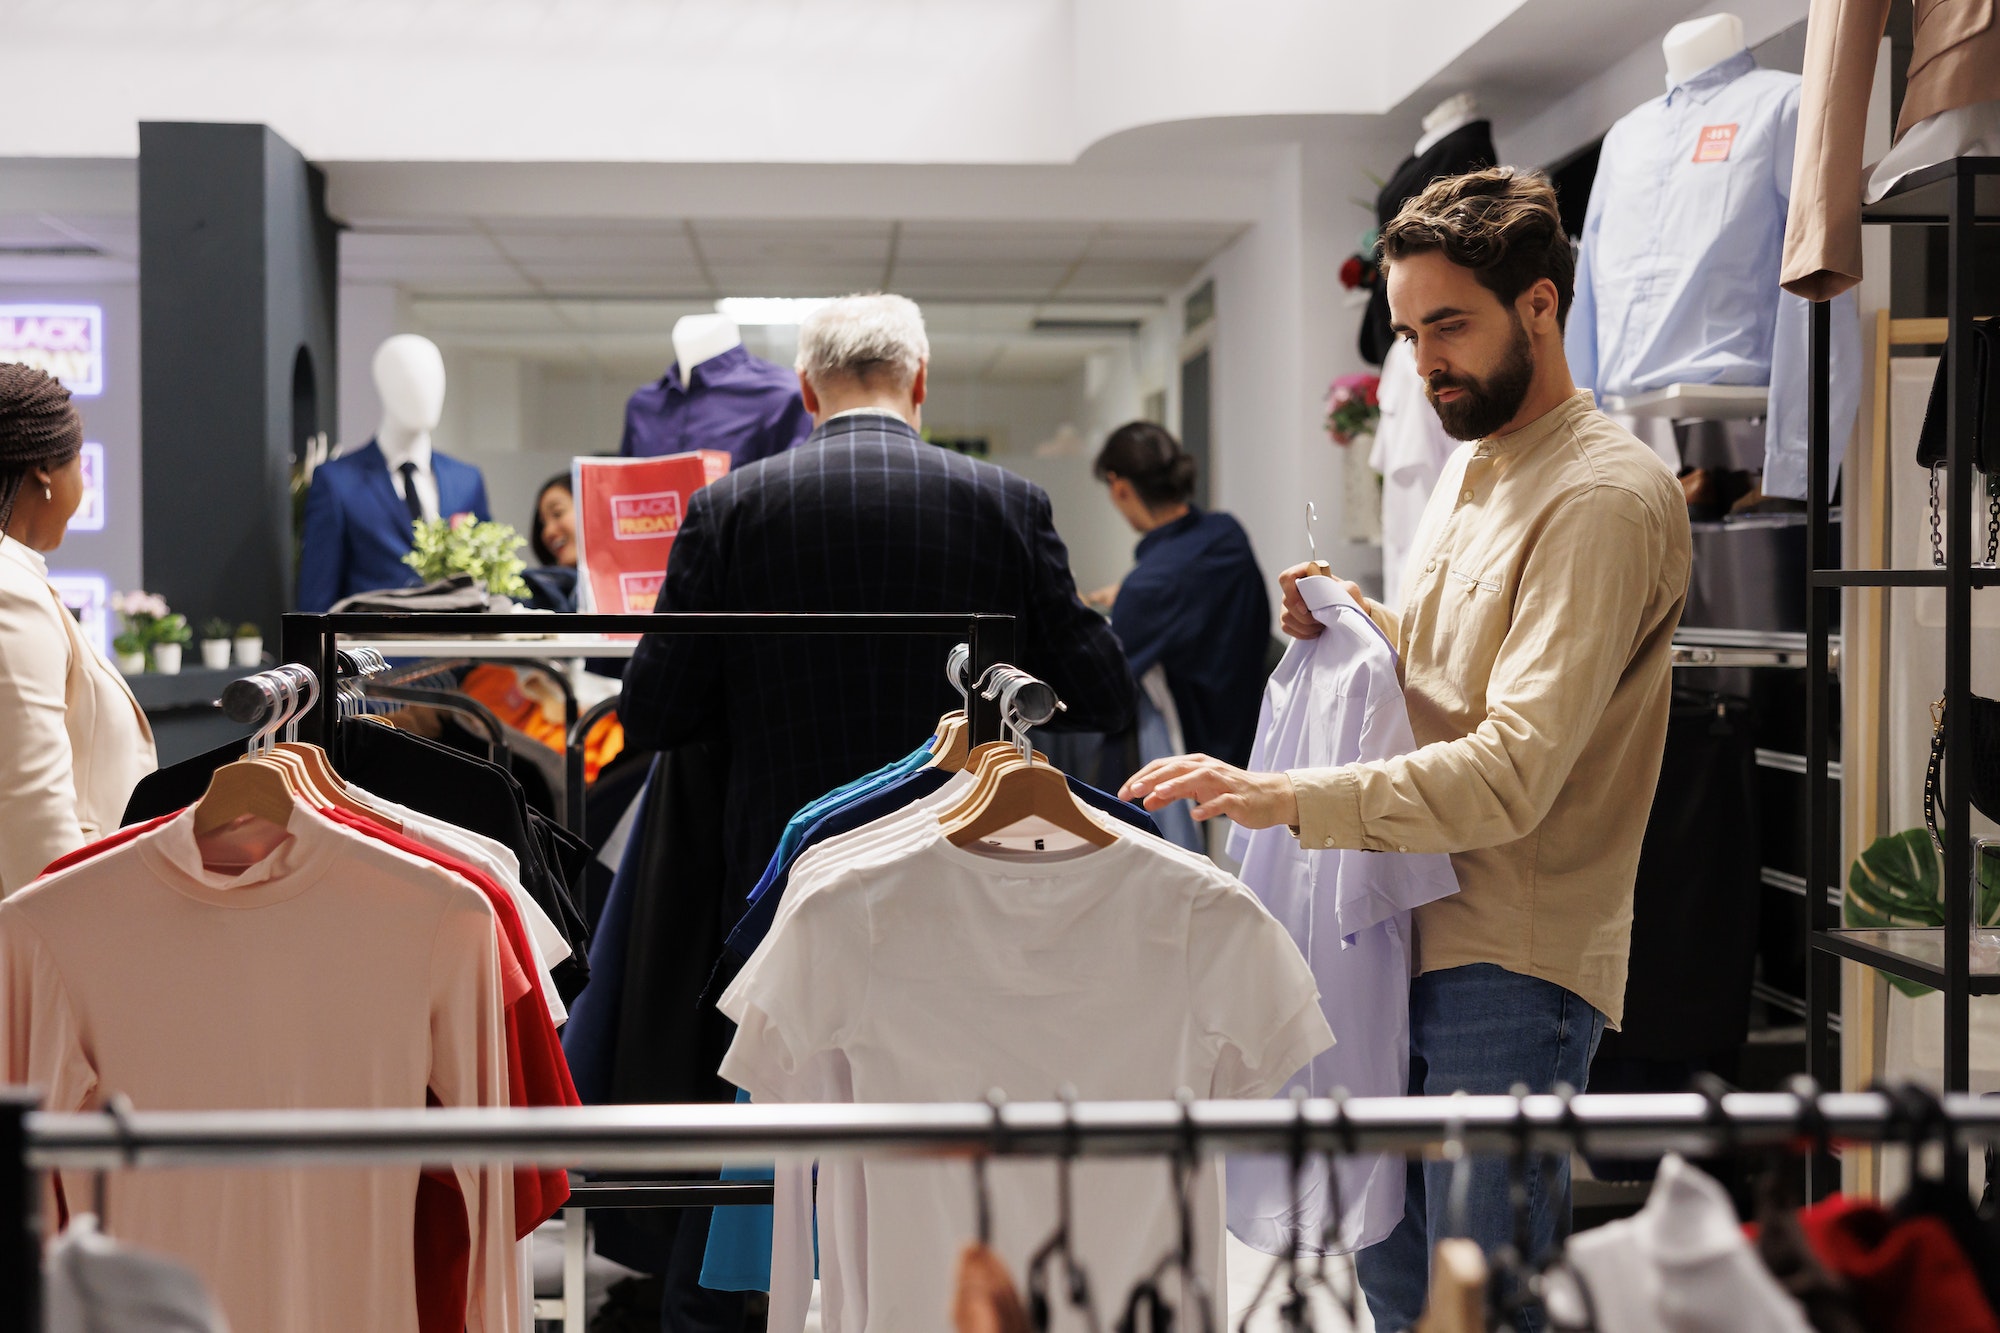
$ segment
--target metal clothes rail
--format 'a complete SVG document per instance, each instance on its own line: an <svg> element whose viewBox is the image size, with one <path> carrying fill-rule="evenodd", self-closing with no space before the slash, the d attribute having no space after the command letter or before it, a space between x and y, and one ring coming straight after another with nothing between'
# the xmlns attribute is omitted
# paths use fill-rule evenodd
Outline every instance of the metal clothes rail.
<svg viewBox="0 0 2000 1333"><path fill-rule="evenodd" d="M1453 1144L1473 1153L1569 1152L1649 1158L1671 1151L1805 1150L1841 1141L1943 1142L1949 1148L2000 1142L2000 1100L1954 1095L1932 1103L1874 1092L1824 1094L1804 1089L1779 1093L1485 1096L1239 1101L1091 1102L762 1106L677 1105L528 1110L126 1112L119 1115L38 1112L32 1092L0 1089L0 1189L9 1222L0 1238L0 1333L35 1331L39 1298L38 1171L263 1166L504 1163L580 1167L696 1168L796 1154L889 1156L968 1161L985 1156L1129 1157L1224 1153L1414 1153Z"/></svg>
<svg viewBox="0 0 2000 1333"><path fill-rule="evenodd" d="M300 738L325 745L331 742L336 710L330 706L341 638L366 638L386 652L396 652L395 639L418 640L427 648L448 640L461 652L480 642L515 641L559 627L564 635L849 636L921 636L964 639L970 650L974 678L992 666L1012 661L1016 651L1015 618L1011 615L947 613L878 614L674 613L530 615L433 613L349 613L318 615L294 613L281 617L280 658L307 666L321 682L320 699L300 721ZM969 710L973 743L1001 739L998 703L974 696Z"/></svg>

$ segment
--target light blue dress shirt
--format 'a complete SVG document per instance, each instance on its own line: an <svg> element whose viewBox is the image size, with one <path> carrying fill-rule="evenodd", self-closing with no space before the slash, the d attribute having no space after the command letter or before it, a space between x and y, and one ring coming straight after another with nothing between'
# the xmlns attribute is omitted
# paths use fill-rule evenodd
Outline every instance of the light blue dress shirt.
<svg viewBox="0 0 2000 1333"><path fill-rule="evenodd" d="M1710 67L1621 118L1605 137L1585 222L1565 346L1574 380L1603 397L1635 395L1677 384L1770 385L1763 489L1770 496L1804 498L1810 382L1808 304L1780 289L1779 276L1794 157L1800 78L1759 67L1748 50ZM1831 486L1859 410L1860 336L1853 292L1837 298L1832 309Z"/></svg>

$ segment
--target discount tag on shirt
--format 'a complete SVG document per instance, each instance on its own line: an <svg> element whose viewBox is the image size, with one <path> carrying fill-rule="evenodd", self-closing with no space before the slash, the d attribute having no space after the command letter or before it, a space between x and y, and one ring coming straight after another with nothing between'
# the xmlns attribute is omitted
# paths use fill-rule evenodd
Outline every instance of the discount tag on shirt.
<svg viewBox="0 0 2000 1333"><path fill-rule="evenodd" d="M1728 160L1739 126L1734 123L1704 126L1700 132L1692 161L1696 163L1720 162Z"/></svg>
<svg viewBox="0 0 2000 1333"><path fill-rule="evenodd" d="M728 471L729 455L715 451L638 459L577 458L573 464L573 492L576 502L580 586L589 609L604 612L650 612L654 608L672 545L694 491Z"/></svg>

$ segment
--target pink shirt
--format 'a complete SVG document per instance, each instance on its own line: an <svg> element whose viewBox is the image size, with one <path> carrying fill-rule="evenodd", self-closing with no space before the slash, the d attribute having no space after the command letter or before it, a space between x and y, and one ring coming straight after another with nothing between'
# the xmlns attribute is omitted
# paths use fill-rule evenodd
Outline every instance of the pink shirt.
<svg viewBox="0 0 2000 1333"><path fill-rule="evenodd" d="M84 1110L121 1091L141 1110L424 1107L427 1089L446 1107L508 1104L495 914L479 890L442 869L344 829L300 805L288 824L292 837L244 873L225 877L203 869L188 812L120 846L34 883L0 904L0 1035L4 1082L44 1087L50 1110ZM182 1259L207 1282L233 1327L263 1333L417 1333L412 1224L419 1170L413 1167L143 1171L110 1175L105 1230L124 1241ZM459 1170L473 1244L468 1312L472 1333L517 1327L510 1178L506 1170Z"/></svg>

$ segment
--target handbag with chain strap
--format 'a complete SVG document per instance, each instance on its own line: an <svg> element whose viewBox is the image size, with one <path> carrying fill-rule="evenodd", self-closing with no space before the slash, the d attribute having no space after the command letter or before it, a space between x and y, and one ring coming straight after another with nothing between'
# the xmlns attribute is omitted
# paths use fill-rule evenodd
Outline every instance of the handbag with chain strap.
<svg viewBox="0 0 2000 1333"><path fill-rule="evenodd" d="M1972 747L1970 794L1972 806L1989 819L2000 820L2000 703L1975 695L1969 696L1971 720L1967 738ZM1924 785L1924 810L1926 826L1935 850L1943 856L1943 845L1936 812L1945 750L1945 701L1941 698L1932 705L1934 728Z"/></svg>
<svg viewBox="0 0 2000 1333"><path fill-rule="evenodd" d="M1971 320L1974 361L1975 406L1972 434L1974 465L1985 478L1988 511L1986 565L2000 564L2000 316ZM1934 566L1945 565L1942 525L1941 477L1946 465L1948 354L1940 356L1917 446L1917 463L1929 471L1930 537Z"/></svg>

